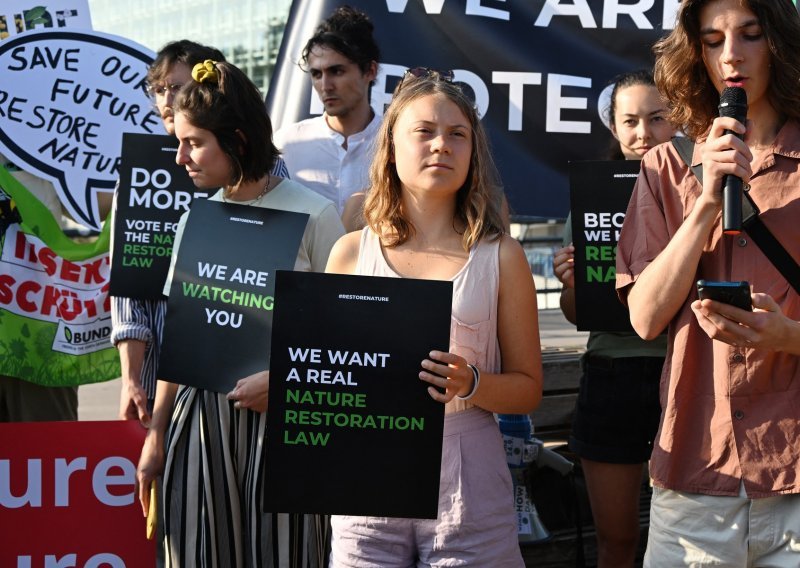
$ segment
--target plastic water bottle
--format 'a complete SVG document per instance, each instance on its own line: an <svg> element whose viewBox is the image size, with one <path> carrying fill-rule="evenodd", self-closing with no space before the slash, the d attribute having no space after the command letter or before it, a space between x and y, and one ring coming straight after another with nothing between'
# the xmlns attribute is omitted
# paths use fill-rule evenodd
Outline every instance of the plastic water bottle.
<svg viewBox="0 0 800 568"><path fill-rule="evenodd" d="M532 425L528 415L497 414L498 422L503 439L508 464L512 476L514 495L514 504L518 519L518 533L520 542L536 542L548 539L550 535L539 519L535 506L529 497L524 477L525 468L536 459L536 447L532 442Z"/></svg>

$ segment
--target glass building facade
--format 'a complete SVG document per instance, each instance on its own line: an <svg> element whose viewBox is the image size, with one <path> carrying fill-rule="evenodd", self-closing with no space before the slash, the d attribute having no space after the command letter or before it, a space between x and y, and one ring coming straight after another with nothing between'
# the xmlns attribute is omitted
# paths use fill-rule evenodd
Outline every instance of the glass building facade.
<svg viewBox="0 0 800 568"><path fill-rule="evenodd" d="M244 71L266 96L292 0L171 0L167 2L152 0L140 0L124 3L119 0L89 0L93 29L128 38L154 51L158 51L165 43L180 39L187 39L218 48L223 52L228 60Z"/></svg>

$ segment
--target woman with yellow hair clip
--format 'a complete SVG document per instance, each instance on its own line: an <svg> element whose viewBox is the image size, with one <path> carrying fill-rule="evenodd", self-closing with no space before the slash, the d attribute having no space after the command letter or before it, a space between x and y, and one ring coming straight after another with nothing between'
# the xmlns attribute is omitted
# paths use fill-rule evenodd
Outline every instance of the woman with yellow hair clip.
<svg viewBox="0 0 800 568"><path fill-rule="evenodd" d="M166 566L276 566L320 567L324 544L313 540L320 530L308 532L310 518L265 513L261 510L263 501L264 443L269 374L266 370L241 379L228 395L159 381L152 420L137 469L139 495L145 514L149 507L149 485L162 472ZM193 68L192 81L183 86L174 105L175 134L180 142L176 160L184 166L198 188L223 188L208 199L310 214L295 263L295 270L323 272L332 246L344 231L334 204L298 183L269 173L279 153L272 142L272 127L260 94L251 81L234 65L207 60ZM171 267L164 294L168 294L187 214L183 215L177 232Z"/></svg>

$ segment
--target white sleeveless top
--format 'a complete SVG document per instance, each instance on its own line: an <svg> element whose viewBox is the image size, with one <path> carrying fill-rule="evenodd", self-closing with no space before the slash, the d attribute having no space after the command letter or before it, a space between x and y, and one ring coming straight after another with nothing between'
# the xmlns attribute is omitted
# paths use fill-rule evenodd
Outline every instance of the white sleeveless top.
<svg viewBox="0 0 800 568"><path fill-rule="evenodd" d="M467 262L451 280L453 284L450 339L450 351L463 357L482 371L496 374L502 369L497 332L497 314L499 283L499 239L483 240L471 248ZM385 258L377 235L367 227L362 230L359 253L355 274L386 277L402 277L390 267ZM464 410L475 405L470 402L454 398L446 407L447 413Z"/></svg>

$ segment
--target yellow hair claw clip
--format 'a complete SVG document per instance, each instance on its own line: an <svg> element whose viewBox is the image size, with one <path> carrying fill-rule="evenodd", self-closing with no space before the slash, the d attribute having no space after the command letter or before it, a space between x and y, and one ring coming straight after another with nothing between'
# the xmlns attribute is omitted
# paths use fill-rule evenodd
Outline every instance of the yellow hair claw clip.
<svg viewBox="0 0 800 568"><path fill-rule="evenodd" d="M192 71L192 77L196 82L201 83L209 82L217 85L219 81L219 76L216 67L216 62L212 60L208 59L195 65Z"/></svg>

